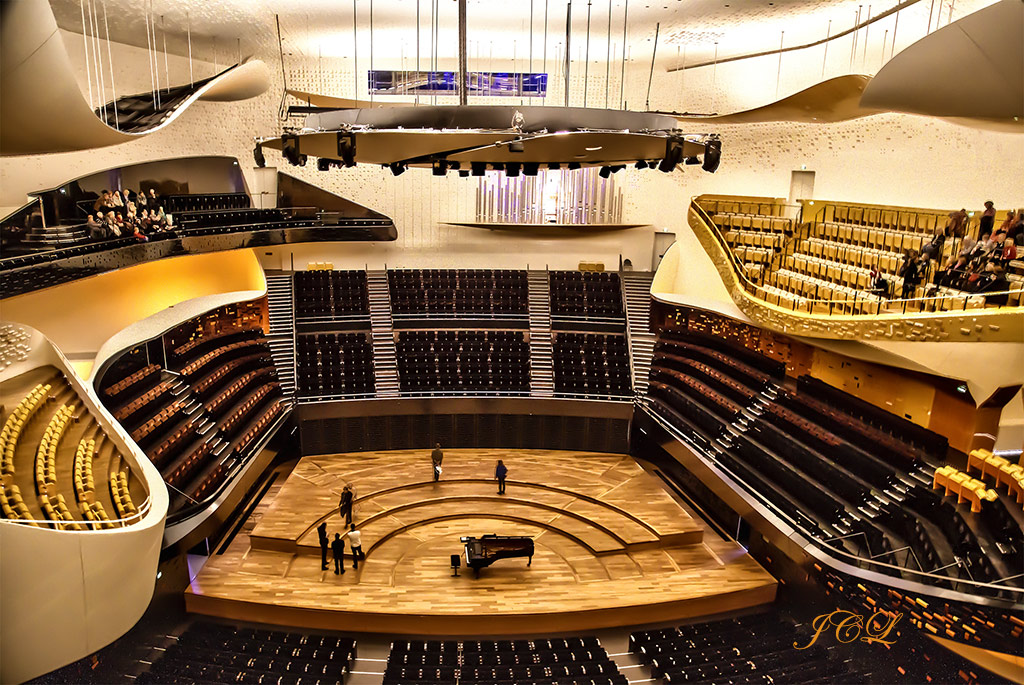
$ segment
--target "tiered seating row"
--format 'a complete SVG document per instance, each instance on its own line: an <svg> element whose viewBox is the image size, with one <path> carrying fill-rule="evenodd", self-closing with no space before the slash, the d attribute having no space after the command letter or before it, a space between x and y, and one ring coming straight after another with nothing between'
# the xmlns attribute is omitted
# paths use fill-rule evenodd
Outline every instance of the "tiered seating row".
<svg viewBox="0 0 1024 685"><path fill-rule="evenodd" d="M104 392L107 397L113 398L131 386L160 371L160 367L153 364L149 364L128 376L108 386Z"/></svg>
<svg viewBox="0 0 1024 685"><path fill-rule="evenodd" d="M75 405L63 405L53 416L47 426L37 449L35 463L35 477L37 490L41 496L45 496L49 485L56 485L56 458L57 448L65 429L75 410Z"/></svg>
<svg viewBox="0 0 1024 685"><path fill-rule="evenodd" d="M198 350L205 348L223 347L227 342L235 342L234 338L245 337L259 337L263 335L263 328L258 326L247 328L230 328L213 335L198 334L192 339L174 349L171 355L180 363L186 363L192 361L190 353L194 353Z"/></svg>
<svg viewBox="0 0 1024 685"><path fill-rule="evenodd" d="M401 331L397 343L398 367L401 391L411 393L427 393L436 391L471 392L504 392L523 393L529 391L529 346L522 331Z"/></svg>
<svg viewBox="0 0 1024 685"><path fill-rule="evenodd" d="M296 342L296 357L299 391L302 397L360 396L374 393L375 384L372 345L366 333L322 333L298 336Z"/></svg>
<svg viewBox="0 0 1024 685"><path fill-rule="evenodd" d="M0 471L3 475L14 475L14 456L18 440L25 425L35 414L39 410L53 385L48 383L35 386L26 397L22 399L8 417L0 434L0 445L3 451L2 467Z"/></svg>
<svg viewBox="0 0 1024 685"><path fill-rule="evenodd" d="M243 348L266 344L266 339L260 338L248 339L232 343L228 345L217 348L205 354L198 359L187 364L182 368L180 372L183 376L190 377L195 375L208 364L219 357Z"/></svg>
<svg viewBox="0 0 1024 685"><path fill-rule="evenodd" d="M294 288L295 314L298 319L306 318L369 317L369 308L366 271L307 270L298 272L294 276Z"/></svg>
<svg viewBox="0 0 1024 685"><path fill-rule="evenodd" d="M629 356L624 335L614 335L571 333L556 333L554 339L553 354L555 393L561 395L595 397L629 397L632 393Z"/></svg>
<svg viewBox="0 0 1024 685"><path fill-rule="evenodd" d="M142 685L153 683L274 683L278 685L298 685L302 683L340 683L344 681L356 656L356 643L353 639L315 633L290 633L260 629L242 628L207 622L198 622L191 625L186 632L153 663L148 671L139 675L136 681Z"/></svg>
<svg viewBox="0 0 1024 685"><path fill-rule="evenodd" d="M496 685L536 683L540 682L558 685L576 683L623 685L628 682L595 637L571 637L554 639L483 641L404 641L392 643L383 680L384 685L401 685L419 683L484 683Z"/></svg>
<svg viewBox="0 0 1024 685"><path fill-rule="evenodd" d="M758 614L743 617L657 630L633 632L630 636L630 651L642 662L652 668L652 674L667 683L686 682L771 683L780 682L863 682L868 673L847 661L833 657L837 648L816 644L798 651L792 645L808 643L813 632L808 626L785 621L773 614Z"/></svg>
<svg viewBox="0 0 1024 685"><path fill-rule="evenodd" d="M216 397L204 403L207 409L211 414L216 415L241 393L246 390L255 382L266 377L275 375L275 370L271 367L262 367L246 373L234 380L227 387L220 391Z"/></svg>
<svg viewBox="0 0 1024 685"><path fill-rule="evenodd" d="M218 194L202 194L170 195L162 198L162 205L167 213L182 212L213 211L223 210L242 209L250 208L250 197L244 193L220 193Z"/></svg>
<svg viewBox="0 0 1024 685"><path fill-rule="evenodd" d="M549 282L551 302L551 313L553 317L563 317L623 320L624 315L621 286L618 274L609 272L551 271L549 275Z"/></svg>
<svg viewBox="0 0 1024 685"><path fill-rule="evenodd" d="M131 498L126 475L124 471L117 471L116 474L111 475L110 482L111 491L118 514L120 518L127 518L136 514L137 510Z"/></svg>
<svg viewBox="0 0 1024 685"><path fill-rule="evenodd" d="M392 314L399 316L414 316L418 314L470 314L484 316L524 315L528 313L528 283L526 271L501 270L414 270L389 271L388 275Z"/></svg>

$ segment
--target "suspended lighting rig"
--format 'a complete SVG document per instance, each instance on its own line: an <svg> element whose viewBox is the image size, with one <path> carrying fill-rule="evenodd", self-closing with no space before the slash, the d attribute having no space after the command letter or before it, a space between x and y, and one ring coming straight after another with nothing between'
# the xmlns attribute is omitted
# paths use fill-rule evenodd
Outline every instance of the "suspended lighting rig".
<svg viewBox="0 0 1024 685"><path fill-rule="evenodd" d="M680 130L675 117L652 113L590 108L531 106L457 106L390 107L328 110L307 115L302 129L273 138L257 138L254 156L258 166L265 165L264 148L279 150L291 165L305 165L310 157L317 157L319 170L369 164L385 166L397 176L410 167L431 168L436 176L455 170L462 176L483 175L489 168L511 176L536 174L538 169L603 167L602 172L613 173L631 164L640 169L658 169L667 173L684 164L701 164L704 171L713 172L718 168L722 144L717 134L692 135Z"/></svg>

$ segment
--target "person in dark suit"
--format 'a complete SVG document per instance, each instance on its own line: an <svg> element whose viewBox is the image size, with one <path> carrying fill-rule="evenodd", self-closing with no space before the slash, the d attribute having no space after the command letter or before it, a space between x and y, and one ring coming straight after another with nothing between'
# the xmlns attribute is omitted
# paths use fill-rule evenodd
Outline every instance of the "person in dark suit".
<svg viewBox="0 0 1024 685"><path fill-rule="evenodd" d="M336 575L345 573L343 561L344 551L344 542L339 533L336 533L331 546L335 569L334 572Z"/></svg>
<svg viewBox="0 0 1024 685"><path fill-rule="evenodd" d="M503 463L503 461L499 459L496 466L495 473L495 477L498 482L498 494L505 494L505 483L508 471L507 467Z"/></svg>
<svg viewBox="0 0 1024 685"><path fill-rule="evenodd" d="M436 443L434 449L431 454L433 477L434 482L438 482L441 472L441 467L443 459L443 454L440 443Z"/></svg>
<svg viewBox="0 0 1024 685"><path fill-rule="evenodd" d="M339 515L345 519L345 525L349 527L352 523L352 509L354 497L351 484L346 484L341 494L339 504Z"/></svg>
<svg viewBox="0 0 1024 685"><path fill-rule="evenodd" d="M327 554L329 545L329 541L326 522L322 522L317 528L321 552L322 570L328 570Z"/></svg>

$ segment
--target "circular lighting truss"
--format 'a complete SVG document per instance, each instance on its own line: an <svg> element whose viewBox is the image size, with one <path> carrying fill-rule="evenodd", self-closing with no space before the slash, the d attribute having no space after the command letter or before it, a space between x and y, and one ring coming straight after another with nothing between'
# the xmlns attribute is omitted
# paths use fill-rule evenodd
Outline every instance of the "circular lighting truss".
<svg viewBox="0 0 1024 685"><path fill-rule="evenodd" d="M254 154L258 164L264 163L263 148L277 149L292 165L304 165L308 157L317 157L319 170L368 164L386 166L397 176L410 167L430 168L436 176L455 171L461 176L482 176L489 168L511 175L536 175L538 169L601 167L604 174L616 172L630 164L639 169L658 169L667 173L684 164L702 164L703 169L713 173L718 167L722 145L717 134L689 135L677 128L678 122L674 117L650 113L600 109L524 106L420 106L330 110L308 115L301 130L275 137L257 139Z"/></svg>

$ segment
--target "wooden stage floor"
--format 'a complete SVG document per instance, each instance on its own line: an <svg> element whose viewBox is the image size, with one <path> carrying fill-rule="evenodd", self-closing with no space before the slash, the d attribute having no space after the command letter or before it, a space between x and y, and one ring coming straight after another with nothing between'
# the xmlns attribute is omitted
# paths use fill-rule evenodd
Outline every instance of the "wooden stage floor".
<svg viewBox="0 0 1024 685"><path fill-rule="evenodd" d="M282 486L274 485L223 555L213 555L185 592L188 611L228 618L327 629L424 635L492 634L499 635L582 630L684 619L772 602L777 584L738 544L720 539L701 519L695 518L629 456L564 451L475 449L445 450L442 481L433 483L428 451L367 452L302 458ZM336 506L344 484L352 483L356 494L355 521L362 532L365 561L341 576L321 570L315 526L326 519L331 537L344 529ZM483 570L478 580L465 568L457 578L451 576L450 555L463 552L459 537L489 534L533 536L536 550L531 568L524 559L501 560ZM509 468L506 494L498 496L492 470L499 457Z"/></svg>

